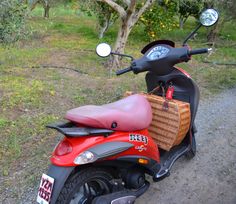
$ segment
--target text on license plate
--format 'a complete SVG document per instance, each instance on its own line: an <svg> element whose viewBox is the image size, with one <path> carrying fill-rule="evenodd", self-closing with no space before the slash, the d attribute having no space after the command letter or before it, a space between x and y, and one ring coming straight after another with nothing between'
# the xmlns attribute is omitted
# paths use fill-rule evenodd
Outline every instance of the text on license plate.
<svg viewBox="0 0 236 204"><path fill-rule="evenodd" d="M40 182L40 186L38 191L37 202L41 204L49 204L52 193L53 186L54 182L54 178L51 177L45 174L43 174Z"/></svg>

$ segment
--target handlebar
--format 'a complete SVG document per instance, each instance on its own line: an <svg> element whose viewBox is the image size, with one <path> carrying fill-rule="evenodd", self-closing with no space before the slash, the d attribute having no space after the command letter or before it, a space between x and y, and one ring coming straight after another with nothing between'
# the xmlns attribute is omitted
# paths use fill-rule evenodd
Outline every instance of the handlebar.
<svg viewBox="0 0 236 204"><path fill-rule="evenodd" d="M126 73L133 70L131 69L133 68L129 67L121 70L116 71L116 75L120 75Z"/></svg>
<svg viewBox="0 0 236 204"><path fill-rule="evenodd" d="M206 48L202 48L200 49L190 50L188 53L190 56L193 55L207 53L211 51L213 49L209 48L210 49Z"/></svg>
<svg viewBox="0 0 236 204"><path fill-rule="evenodd" d="M169 57L167 54L164 58L160 58L155 60L151 60L146 57L145 56L139 59L133 61L130 67L116 71L116 75L121 75L128 72L133 71L135 75L136 74L141 73L139 72L149 71L151 70L157 73L157 72L156 68L151 68L154 67L161 67L164 69L159 69L158 73L164 74L169 72L174 65L181 62L186 62L190 60L192 55L207 53L209 52L213 49L209 48L203 48L199 49L189 50L188 47L183 47L181 48L172 48L173 50L174 51L170 52Z"/></svg>

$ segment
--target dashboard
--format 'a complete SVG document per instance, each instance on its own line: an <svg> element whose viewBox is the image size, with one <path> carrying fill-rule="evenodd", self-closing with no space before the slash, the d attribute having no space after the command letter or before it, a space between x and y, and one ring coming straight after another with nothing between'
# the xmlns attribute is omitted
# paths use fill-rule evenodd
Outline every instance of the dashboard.
<svg viewBox="0 0 236 204"><path fill-rule="evenodd" d="M160 59L164 57L169 53L170 49L164 46L160 45L159 45L155 47L150 50L146 56L149 60L155 60Z"/></svg>

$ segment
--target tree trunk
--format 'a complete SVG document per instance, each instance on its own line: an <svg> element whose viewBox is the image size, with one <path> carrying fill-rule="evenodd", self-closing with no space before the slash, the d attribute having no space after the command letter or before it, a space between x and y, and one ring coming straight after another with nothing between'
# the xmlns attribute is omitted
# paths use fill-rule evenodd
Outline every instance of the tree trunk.
<svg viewBox="0 0 236 204"><path fill-rule="evenodd" d="M207 42L214 43L216 41L221 28L222 28L226 20L224 17L221 17L218 22L214 26L210 28L210 30L207 35Z"/></svg>
<svg viewBox="0 0 236 204"><path fill-rule="evenodd" d="M215 27L211 28L207 36L207 42L214 43L217 37L218 31L217 26L213 26Z"/></svg>
<svg viewBox="0 0 236 204"><path fill-rule="evenodd" d="M99 39L102 39L104 37L104 33L108 30L110 22L110 19L106 18L104 21L102 26L100 26L99 35Z"/></svg>
<svg viewBox="0 0 236 204"><path fill-rule="evenodd" d="M182 17L180 17L179 20L179 28L182 30L183 29L184 21Z"/></svg>
<svg viewBox="0 0 236 204"><path fill-rule="evenodd" d="M182 14L179 18L179 28L182 29L183 29L185 23L189 17L189 15L185 16L182 16Z"/></svg>
<svg viewBox="0 0 236 204"><path fill-rule="evenodd" d="M117 37L116 42L114 48L114 52L120 53L124 53L125 46L127 42L128 38L129 35L132 28L134 24L135 23L130 20L125 19L121 21L121 23ZM120 65L120 58L116 55L113 56L112 64L112 68L118 68Z"/></svg>
<svg viewBox="0 0 236 204"><path fill-rule="evenodd" d="M29 5L30 3L30 9L31 11L35 9L36 6L39 2L39 0L35 0L37 1L30 1Z"/></svg>
<svg viewBox="0 0 236 204"><path fill-rule="evenodd" d="M126 43L131 30L140 17L145 11L148 8L156 1L152 0L146 0L146 1L141 8L137 9L137 1L135 0L123 1L127 6L123 7L115 1L111 0L99 0L101 1L108 4L110 6L119 14L120 18L120 26L115 46L113 51L119 53L123 54ZM118 57L114 55L114 58L113 58L111 63L113 68L119 67L119 57Z"/></svg>
<svg viewBox="0 0 236 204"><path fill-rule="evenodd" d="M44 8L44 18L49 18L49 14L50 6L49 5L45 5Z"/></svg>

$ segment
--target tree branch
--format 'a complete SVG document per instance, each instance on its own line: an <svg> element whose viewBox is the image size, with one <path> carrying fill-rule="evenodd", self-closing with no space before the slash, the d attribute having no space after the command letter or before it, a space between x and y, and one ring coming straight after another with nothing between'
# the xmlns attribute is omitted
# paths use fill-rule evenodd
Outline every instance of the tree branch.
<svg viewBox="0 0 236 204"><path fill-rule="evenodd" d="M126 16L126 12L124 8L118 4L111 0L97 0L98 2L102 2L106 3L117 12L118 12L121 18L124 18Z"/></svg>
<svg viewBox="0 0 236 204"><path fill-rule="evenodd" d="M147 0L143 6L144 7L141 7L139 11L137 13L137 18L138 20L143 13L144 13L146 9L150 7L154 2L154 0Z"/></svg>
<svg viewBox="0 0 236 204"><path fill-rule="evenodd" d="M123 1L128 7L130 4L130 0L123 0Z"/></svg>
<svg viewBox="0 0 236 204"><path fill-rule="evenodd" d="M134 11L136 4L136 0L130 0L130 4L129 5L128 4L127 15L130 15L135 12Z"/></svg>

